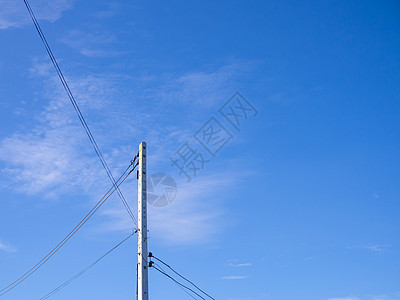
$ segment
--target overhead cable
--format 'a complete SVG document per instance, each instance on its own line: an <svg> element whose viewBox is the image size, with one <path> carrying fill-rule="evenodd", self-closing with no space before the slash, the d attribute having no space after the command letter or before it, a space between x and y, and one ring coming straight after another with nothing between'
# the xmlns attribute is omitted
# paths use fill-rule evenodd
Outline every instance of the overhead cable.
<svg viewBox="0 0 400 300"><path fill-rule="evenodd" d="M36 271L54 255L70 238L74 236L77 231L84 225L103 204L127 178L133 171L135 167L134 167L128 172L129 168L133 165L133 161L131 161L130 165L118 179L115 186L114 184L96 204L76 226L45 256L31 268L21 276L13 282L4 288L0 290L0 297L13 289L20 284L30 276Z"/></svg>
<svg viewBox="0 0 400 300"><path fill-rule="evenodd" d="M35 27L43 43L56 71L61 82L66 92L83 127L98 157L110 180L115 187L116 183L115 180L101 152L83 115L80 110L78 105L62 72L54 55L41 28L29 3L28 0L24 0L25 5L31 17ZM117 186L117 192L125 208L136 226L137 228L137 222L135 217L130 208L128 203L119 188Z"/></svg>
<svg viewBox="0 0 400 300"><path fill-rule="evenodd" d="M163 264L171 270L180 277L189 283L193 286L198 290L211 299L215 300L215 298L214 298L201 289L191 281L180 274L176 271L169 265L160 259L156 257L150 252L149 255L150 258L153 258L157 260Z"/></svg>
<svg viewBox="0 0 400 300"><path fill-rule="evenodd" d="M173 281L180 286L190 291L195 294L199 297L204 300L206 300L206 299L189 287L179 282L172 277L170 275L156 267L152 264L152 266L151 267L164 275Z"/></svg>
<svg viewBox="0 0 400 300"><path fill-rule="evenodd" d="M79 277L95 265L105 257L117 248L135 234L137 232L136 230L133 232L123 240L107 252L104 254L91 264L70 278L61 284L50 292L44 296L39 299L41 300L47 299L59 291L73 281Z"/></svg>
<svg viewBox="0 0 400 300"><path fill-rule="evenodd" d="M188 295L192 298L196 300L199 299L197 298L191 294L191 293L181 286L179 285L180 288ZM151 262L165 273L167 272L157 263L153 262Z"/></svg>

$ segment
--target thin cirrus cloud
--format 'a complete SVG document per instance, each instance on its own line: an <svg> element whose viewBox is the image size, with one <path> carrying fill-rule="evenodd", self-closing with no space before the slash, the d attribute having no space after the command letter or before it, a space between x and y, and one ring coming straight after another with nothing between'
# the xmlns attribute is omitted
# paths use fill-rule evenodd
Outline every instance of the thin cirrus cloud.
<svg viewBox="0 0 400 300"><path fill-rule="evenodd" d="M188 72L175 77L164 76L163 82L161 88L151 90L153 98L159 98L169 103L174 103L180 105L200 105L205 107L209 107L226 100L236 91L240 88L240 80L246 73L257 65L257 62L247 61L233 61L210 72L198 71Z"/></svg>
<svg viewBox="0 0 400 300"><path fill-rule="evenodd" d="M7 252L12 253L17 251L15 247L8 243L7 243L0 241L0 250L3 251Z"/></svg>
<svg viewBox="0 0 400 300"><path fill-rule="evenodd" d="M253 265L250 263L242 263L238 264L230 264L231 267L247 267Z"/></svg>
<svg viewBox="0 0 400 300"><path fill-rule="evenodd" d="M23 2L24 1L6 0L2 0L0 3L0 29L19 28L32 23L27 10ZM69 9L73 6L74 1L68 0L54 0L50 1L40 0L31 0L30 4L33 10L36 14L37 20L44 20L48 21L53 22L61 18L63 12Z"/></svg>
<svg viewBox="0 0 400 300"><path fill-rule="evenodd" d="M88 33L81 29L69 31L67 35L59 40L67 46L77 51L84 56L91 58L99 57L103 57L116 56L124 53L119 50L115 50L115 45L118 41L116 36L110 33L103 32Z"/></svg>
<svg viewBox="0 0 400 300"><path fill-rule="evenodd" d="M369 245L362 245L350 247L347 248L352 249L362 249L377 253L382 253L389 250L391 246L392 245L384 244L373 244Z"/></svg>
<svg viewBox="0 0 400 300"><path fill-rule="evenodd" d="M391 246L390 245L385 245L387 244L383 245L371 245L361 247L364 248L373 252L382 252L388 250L388 248Z"/></svg>
<svg viewBox="0 0 400 300"><path fill-rule="evenodd" d="M225 229L223 221L224 209L224 204L217 195L229 186L233 184L236 180L232 172L225 171L208 176L200 176L189 183L185 184L178 182L178 189L176 198L170 205L160 208L152 207L149 211L149 218L152 229L157 237L168 243L193 244L206 243L213 244L217 244L219 240L214 238Z"/></svg>
<svg viewBox="0 0 400 300"><path fill-rule="evenodd" d="M161 95L166 96L154 106L170 105L172 101L177 101L188 109L191 104L199 110L214 101L222 101L229 97L229 85L238 75L240 64L221 66L212 72L190 72L174 77L169 75L151 79L145 78L141 81L149 85L150 95L137 94L134 103L130 101L125 103L118 102L120 94L133 92L120 87L133 79L116 74L89 75L69 76L67 79L84 115L88 118L92 131L113 171L116 175L125 167L120 162L120 157L127 157L134 152L137 146L134 141L140 141L144 131L151 139L154 151L151 157L157 162L168 164L168 154L172 153L180 142L182 137L191 133L189 120L178 120L189 124L183 128L174 123L147 121L159 120L156 109L140 114L125 113L130 111L129 105L134 105L135 112L147 110L147 101ZM0 151L1 171L10 178L9 187L23 193L56 197L65 192L83 191L92 196L109 185L105 175L62 87L49 64L37 58L29 71L42 77L41 98L49 102L36 118L36 126L15 132L0 141ZM168 243L195 244L207 242L214 243L219 232L224 229L221 219L224 213L223 203L211 196L218 188L230 186L235 180L231 172L224 171L213 176L196 178L192 183L180 185L177 198L171 205L160 209L151 209L149 220L153 235ZM101 211L105 219L99 230L131 230L132 224L118 200L112 202ZM135 184L123 185L123 191L135 191ZM208 98L200 98L202 89L206 92ZM199 100L194 103L187 100L194 99ZM171 172L175 170L168 169L164 172ZM133 129L129 124L135 124ZM169 142L164 139L167 135Z"/></svg>
<svg viewBox="0 0 400 300"><path fill-rule="evenodd" d="M50 100L45 108L35 116L31 116L36 124L32 127L14 133L0 141L0 160L2 164L2 174L7 175L9 187L23 193L32 194L41 194L47 196L55 196L66 191L89 190L107 183L105 176L100 176L100 181L95 174L102 174L101 166L95 157L85 134L66 95L59 83L46 64L37 63L30 69L32 73L39 74L44 77L43 97ZM69 80L71 88L79 94L80 105L83 110L90 113L108 109L107 95L111 94L113 90L110 84L110 78L87 76ZM113 160L112 154L119 154L112 151L107 157L109 161Z"/></svg>
<svg viewBox="0 0 400 300"><path fill-rule="evenodd" d="M154 207L149 205L148 209L149 213L148 216L150 232L148 236L153 237L162 243L177 245L201 244L205 243L212 244L216 244L218 239L214 238L225 229L221 218L224 214L223 203L214 195L218 190L222 190L233 183L235 179L232 175L232 172L226 172L197 178L188 184L177 182L178 189L176 197L173 202L166 206L162 207ZM112 202L102 211L102 215L108 217L98 229L100 231L129 231L132 227L132 223L124 209L116 202ZM123 186L122 190L128 194L134 194L137 192L135 188L137 184L132 182Z"/></svg>
<svg viewBox="0 0 400 300"><path fill-rule="evenodd" d="M336 297L325 299L328 300L399 300L400 298L400 292L393 292L391 293L384 294L378 295L367 295L360 297L353 296L341 297Z"/></svg>
<svg viewBox="0 0 400 300"><path fill-rule="evenodd" d="M49 101L42 112L36 117L37 121L35 126L24 131L16 132L0 141L0 159L3 163L2 171L14 181L16 189L33 194L50 191L53 195L61 183L69 188L90 185L95 181L86 182L79 179L81 174L89 175L99 171L99 164L93 154L84 132L60 83L52 70L50 65L39 60L34 60L34 64L30 69L31 74L39 75L43 78L42 97ZM171 95L156 103L154 107L159 108L146 113L140 113L140 109L145 110L146 106L140 108L140 103L147 103L145 96L140 95L135 99L134 114L125 112L130 110L129 104L115 106L121 93L119 84L121 80L119 75L111 74L80 76L69 76L67 79L84 115L95 116L88 120L96 139L103 141L100 145L106 145L108 151L103 151L110 162L117 161L116 155L120 154L122 148L132 150L129 143L116 147L112 147L113 142L120 145L121 139L129 137L130 143L136 140L140 141L144 131L153 142L152 147L156 154L155 161L163 161L168 163L168 157L165 153L172 153L180 142L180 137L189 135L188 126L182 127L153 121L159 119L158 113L164 105L168 105L171 98L181 101L197 98L199 91L206 83L218 78L219 86L213 86L214 94L218 90L224 90L233 75L234 66L226 66L209 73L200 73L193 72L178 77L169 81L160 84L161 88L157 91L153 88L154 93L149 98L162 94L166 95L165 86L174 87ZM227 93L211 96L207 99L223 99L227 98ZM182 92L178 92L178 85L183 82ZM179 123L188 121L180 115ZM195 87L192 92L190 93L188 87ZM202 104L194 104L198 110ZM176 116L169 121L176 122ZM90 175L83 178L89 179ZM135 124L134 128L129 124ZM29 159L25 156L29 153Z"/></svg>

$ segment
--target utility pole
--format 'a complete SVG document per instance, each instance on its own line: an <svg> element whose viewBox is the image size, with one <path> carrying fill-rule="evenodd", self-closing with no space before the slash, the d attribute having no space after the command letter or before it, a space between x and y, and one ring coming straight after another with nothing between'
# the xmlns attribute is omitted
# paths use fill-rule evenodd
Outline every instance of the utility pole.
<svg viewBox="0 0 400 300"><path fill-rule="evenodd" d="M139 146L138 183L138 255L137 270L138 300L148 300L148 265L147 234L147 196L146 173L146 143L142 142Z"/></svg>

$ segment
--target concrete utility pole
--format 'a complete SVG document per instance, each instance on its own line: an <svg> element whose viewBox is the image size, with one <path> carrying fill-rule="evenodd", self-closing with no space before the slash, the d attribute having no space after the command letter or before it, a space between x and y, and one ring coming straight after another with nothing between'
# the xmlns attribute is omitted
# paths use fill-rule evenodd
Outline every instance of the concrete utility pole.
<svg viewBox="0 0 400 300"><path fill-rule="evenodd" d="M138 275L137 279L138 283L138 300L148 300L148 265L147 234L147 196L146 173L146 143L142 142L139 147L138 182L138 256L137 271Z"/></svg>

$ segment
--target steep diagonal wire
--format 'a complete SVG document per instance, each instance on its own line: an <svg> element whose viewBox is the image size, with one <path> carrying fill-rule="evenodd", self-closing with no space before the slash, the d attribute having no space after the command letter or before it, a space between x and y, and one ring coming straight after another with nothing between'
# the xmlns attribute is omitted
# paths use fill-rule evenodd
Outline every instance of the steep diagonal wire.
<svg viewBox="0 0 400 300"><path fill-rule="evenodd" d="M136 233L138 231L134 231L128 236L120 242L107 252L104 254L91 264L67 280L51 291L44 296L39 299L42 300L47 299L49 298L56 293L73 281L79 277L87 271L94 266L106 256L109 254L121 245Z"/></svg>
<svg viewBox="0 0 400 300"><path fill-rule="evenodd" d="M83 127L97 155L111 182L116 185L115 180L100 150L83 115L80 110L78 105L62 72L42 30L28 1L24 0L25 5L30 15L36 29L43 43L56 71L59 78L66 92ZM125 208L130 216L136 227L137 227L137 222L135 217L130 208L128 203L119 188L117 188L117 193L121 200Z"/></svg>
<svg viewBox="0 0 400 300"><path fill-rule="evenodd" d="M164 272L158 268L153 265L152 268L153 268L167 277L173 281L180 286L190 291L199 297L204 300L207 300L199 294L197 292L183 284L176 280L168 274L165 272Z"/></svg>
<svg viewBox="0 0 400 300"><path fill-rule="evenodd" d="M137 165L137 164L128 172L129 168L133 165L133 161L131 161L130 165L118 179L115 185L112 186L96 204L86 215L66 236L45 256L31 268L21 276L13 282L4 288L0 290L0 296L2 296L10 291L20 284L29 277L35 272L44 264L63 246L73 237L76 233L93 215L105 202L116 190L127 178L133 171Z"/></svg>
<svg viewBox="0 0 400 300"><path fill-rule="evenodd" d="M176 271L169 265L165 263L165 262L158 258L153 255L151 257L155 259L160 262L171 270L180 277L189 283L193 286L198 290L211 299L215 300L215 298L214 298L201 289L191 281L186 278L182 275L180 274Z"/></svg>

